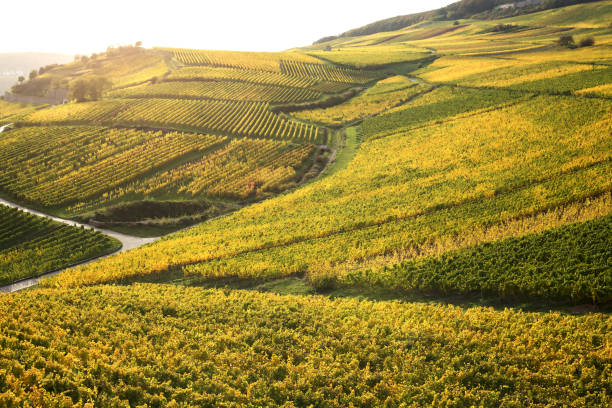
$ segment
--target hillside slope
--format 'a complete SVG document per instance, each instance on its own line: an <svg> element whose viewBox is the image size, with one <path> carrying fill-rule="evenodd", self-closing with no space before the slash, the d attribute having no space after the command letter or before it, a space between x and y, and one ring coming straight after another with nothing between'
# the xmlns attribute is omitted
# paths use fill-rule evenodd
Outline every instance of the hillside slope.
<svg viewBox="0 0 612 408"><path fill-rule="evenodd" d="M561 0L545 1L541 0L523 1L495 0L460 0L439 9L418 13L393 17L371 23L364 26L349 30L337 36L330 36L319 39L314 44L324 43L338 38L349 37L356 37L379 33L399 30L428 20L439 21L449 21L474 18L479 19L497 19L512 16L535 13L539 11L560 8L564 9L568 5L596 2L601 0ZM503 5L513 5L507 8Z"/></svg>
<svg viewBox="0 0 612 408"><path fill-rule="evenodd" d="M130 44L50 69L16 88L15 93L42 95L57 87L72 89L73 102L59 106L28 107L4 102L0 107L0 123L13 123L17 129L7 131L0 143L0 156L5 158L1 165L0 191L14 200L66 217L72 217L129 233L152 235L179 229L295 187L315 177L324 166L330 153L327 145L333 136L325 127L290 119L282 110L331 104L337 99L343 100L361 90L382 74L340 67L301 53L259 53L174 49L145 49ZM96 84L104 84L99 95L91 92ZM79 85L89 91L78 94Z"/></svg>
<svg viewBox="0 0 612 408"><path fill-rule="evenodd" d="M396 31L342 38L285 53L247 53L175 49L145 50L144 54L163 56L169 74L131 87L113 87L99 100L36 110L2 106L17 127L0 136L0 161L11 173L0 182L25 198L84 214L87 208L109 211L96 216L130 220L146 206L167 215L177 204L200 211L204 203L229 203L227 192L255 194L234 212L166 236L149 245L60 273L32 290L0 297L0 406L94 406L463 407L607 407L611 405L612 321L612 234L612 27L612 1L601 1L495 20L428 21ZM271 182L285 177L294 182L265 194ZM316 169L296 178L298 163L312 164ZM80 196L74 184L89 188L90 197ZM132 199L141 203L133 207L114 206ZM277 93L279 87L295 93Z"/></svg>
<svg viewBox="0 0 612 408"><path fill-rule="evenodd" d="M17 84L19 76L23 76L27 78L32 70L38 70L43 67L53 64L63 64L72 60L73 56L61 54L43 53L0 53L0 95L2 95L14 85Z"/></svg>

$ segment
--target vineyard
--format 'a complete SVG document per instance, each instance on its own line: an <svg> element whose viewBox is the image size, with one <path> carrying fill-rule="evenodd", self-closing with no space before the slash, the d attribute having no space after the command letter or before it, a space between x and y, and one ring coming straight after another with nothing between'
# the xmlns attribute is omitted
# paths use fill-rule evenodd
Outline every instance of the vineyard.
<svg viewBox="0 0 612 408"><path fill-rule="evenodd" d="M11 123L13 119L17 118L21 115L29 113L35 110L36 108L29 105L22 104L3 101L4 100L0 100L0 124Z"/></svg>
<svg viewBox="0 0 612 408"><path fill-rule="evenodd" d="M400 76L396 76L381 81L358 96L353 98L346 102L329 108L298 112L294 116L300 119L318 123L323 123L329 125L336 125L362 119L366 116L376 115L403 104L429 88L427 85L420 85L407 78Z"/></svg>
<svg viewBox="0 0 612 408"><path fill-rule="evenodd" d="M28 201L52 207L99 195L121 184L131 180L189 153L202 152L225 141L222 137L183 133L148 132L128 129L124 130L98 127L36 127L17 129L9 133L0 143L0 154L2 165L2 172L0 178L0 188Z"/></svg>
<svg viewBox="0 0 612 408"><path fill-rule="evenodd" d="M315 126L292 121L270 111L268 103L240 101L220 101L177 99L146 98L142 99L109 99L97 102L91 102L74 105L64 105L33 113L23 118L22 123L27 124L92 124L105 125L140 126L227 134L233 136L261 137L288 140L317 144L322 144L325 139L325 131Z"/></svg>
<svg viewBox="0 0 612 408"><path fill-rule="evenodd" d="M189 67L182 68L173 72L165 78L169 81L202 81L217 80L238 81L250 83L293 87L300 88L309 88L318 83L314 79L295 77L281 74L276 72L217 67Z"/></svg>
<svg viewBox="0 0 612 408"><path fill-rule="evenodd" d="M553 405L589 407L606 407L610 401L608 375L610 316L599 314L579 317L557 313L532 313L476 307L466 308L437 304L365 301L316 297L283 296L244 291L214 290L149 284L143 285L94 287L78 290L41 290L0 298L0 310L11 311L0 315L0 333L2 377L3 403L37 406L42 400L53 406L88 404L99 406L277 406L440 406L490 406L543 407Z"/></svg>
<svg viewBox="0 0 612 408"><path fill-rule="evenodd" d="M219 81L197 82L168 82L147 86L133 87L111 93L113 97L144 98L174 98L197 99L236 100L247 101L274 102L279 103L313 101L321 98L321 93L309 89L279 86L253 84L241 82Z"/></svg>
<svg viewBox="0 0 612 408"><path fill-rule="evenodd" d="M104 196L93 201L94 206L98 206L127 197L143 197L170 196L190 199L201 195L240 199L259 197L270 191L281 191L294 185L297 180L297 170L313 155L314 147L306 144L293 146L285 142L263 140L237 139L197 160L158 174L149 178L144 178L107 192ZM91 205L91 203L80 203L70 208L79 211Z"/></svg>
<svg viewBox="0 0 612 408"><path fill-rule="evenodd" d="M350 66L357 69L370 68L379 68L390 64L412 62L423 60L431 57L431 53L427 50L422 48L407 46L404 44L381 45L363 46L363 42L358 44L351 44L345 47L335 47L330 51L316 51L310 52L310 55L332 61L338 64Z"/></svg>
<svg viewBox="0 0 612 408"><path fill-rule="evenodd" d="M612 269L612 248L609 241L612 234L612 214L602 218L529 235L475 246L433 257L404 261L389 267L358 270L346 273L342 280L346 284L368 284L406 291L418 291L428 293L460 293L464 294L479 293L508 298L519 297L534 299L540 298L562 300L571 299L576 302L609 302L612 298L612 276L601 272Z"/></svg>
<svg viewBox="0 0 612 408"><path fill-rule="evenodd" d="M570 223L606 215L610 210L609 194L611 165L609 145L611 105L609 101L591 99L579 100L569 97L539 97L500 109L488 110L446 123L395 134L365 143L345 170L287 195L246 208L229 217L200 226L157 244L83 268L77 273L61 275L53 284L69 286L129 279L131 272L119 267L124 261L136 266L133 273L156 273L170 267L185 266L186 273L206 276L276 277L311 271L313 279L329 270L333 278L336 266L396 252L421 253L441 247L450 250L511 236L517 231L530 232L552 221ZM588 199L594 199L584 213L576 214L573 208ZM562 119L569 115L575 119L570 123ZM532 152L551 152L545 155Z"/></svg>
<svg viewBox="0 0 612 408"><path fill-rule="evenodd" d="M14 123L0 134L0 195L82 222L140 237L169 234L132 249L47 276L33 289L0 297L0 407L243 407L610 407L612 362L612 169L611 30L612 2L539 2L521 7L484 9L494 3L461 0L438 10L390 18L317 41L311 45L279 53L128 47L51 69L61 82L106 72L112 81L99 100L36 108L0 102L0 123ZM116 242L92 230L73 227L0 206L0 284L40 274L118 249Z"/></svg>
<svg viewBox="0 0 612 408"><path fill-rule="evenodd" d="M467 88L444 87L434 89L415 99L387 111L384 114L365 119L363 125L364 134L366 138L374 138L383 136L390 133L396 133L400 130L404 131L430 123L448 119L461 114L468 114L472 112L497 106L510 104L525 96L516 92L501 90L475 90Z"/></svg>
<svg viewBox="0 0 612 408"><path fill-rule="evenodd" d="M274 72L281 72L281 61L286 60L302 63L315 64L323 64L320 60L302 53L291 52L279 53L269 53L221 51L184 49L159 48L159 50L169 53L179 62L188 66L205 66L235 68L247 70L254 70Z"/></svg>
<svg viewBox="0 0 612 408"><path fill-rule="evenodd" d="M335 67L328 65L316 64L285 60L280 61L281 72L285 75L308 78L325 81L345 83L358 83L363 84L374 80L379 76L375 73L371 73L366 71L360 71L351 69Z"/></svg>
<svg viewBox="0 0 612 408"><path fill-rule="evenodd" d="M19 210L0 205L0 284L6 284L22 279L36 276L117 250L121 244L117 241L92 230L78 228L26 213Z"/></svg>

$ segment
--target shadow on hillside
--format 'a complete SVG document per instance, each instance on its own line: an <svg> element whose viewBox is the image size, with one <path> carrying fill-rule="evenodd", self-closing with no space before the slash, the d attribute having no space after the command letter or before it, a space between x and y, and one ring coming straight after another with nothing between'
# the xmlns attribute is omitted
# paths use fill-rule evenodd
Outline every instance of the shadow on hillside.
<svg viewBox="0 0 612 408"><path fill-rule="evenodd" d="M392 301L445 304L464 308L481 307L491 307L499 311L509 308L522 310L526 312L545 313L554 311L570 315L581 315L593 313L612 313L612 303L596 304L577 304L567 301L540 299L512 298L486 297L479 294L469 295L434 295L410 292L393 291L379 287L350 286L325 290L315 290L302 275L271 280L230 277L206 279L198 276L185 276L182 271L175 271L171 273L139 279L131 282L169 284L181 286L238 290L251 290L266 293L275 293L280 295L317 296L325 296L331 298L354 298L373 301Z"/></svg>

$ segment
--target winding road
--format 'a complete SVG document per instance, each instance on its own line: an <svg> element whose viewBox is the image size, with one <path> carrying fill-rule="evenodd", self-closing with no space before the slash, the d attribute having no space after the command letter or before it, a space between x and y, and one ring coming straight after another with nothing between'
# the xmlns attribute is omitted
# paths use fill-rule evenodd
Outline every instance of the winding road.
<svg viewBox="0 0 612 408"><path fill-rule="evenodd" d="M43 278L55 275L64 270L80 265L86 264L94 261L117 253L126 251L143 246L156 240L159 237L151 238L142 238L128 235L104 229L97 228L87 224L83 224L75 221L52 216L23 206L0 198L0 204L19 209L35 215L51 219L55 221L78 227L82 227L99 231L111 237L115 238L121 242L122 246L119 250L112 253L84 261L78 264L58 270L52 271L38 277L21 280L11 284L0 287L0 293L9 293L21 290L35 285Z"/></svg>
<svg viewBox="0 0 612 408"><path fill-rule="evenodd" d="M46 273L38 277L25 279L4 286L0 286L0 293L10 293L28 288L35 285L43 278L55 275L64 270L80 265L86 264L105 257L121 252L127 251L145 245L154 241L159 238L142 238L128 235L104 229L97 228L87 224L83 224L75 221L52 216L23 206L0 198L0 204L10 207L19 209L23 211L59 222L77 227L82 227L95 230L103 233L120 241L122 245L120 249L112 253L87 260L77 264L64 268ZM0 127L0 133L1 133L12 124L7 124Z"/></svg>

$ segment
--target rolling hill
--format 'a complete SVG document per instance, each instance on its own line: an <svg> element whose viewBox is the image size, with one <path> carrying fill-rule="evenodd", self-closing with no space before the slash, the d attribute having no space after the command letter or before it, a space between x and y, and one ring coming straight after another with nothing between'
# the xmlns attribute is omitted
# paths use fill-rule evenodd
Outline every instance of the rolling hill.
<svg viewBox="0 0 612 408"><path fill-rule="evenodd" d="M94 406L465 407L607 407L611 404L612 334L612 217L612 0L541 9L495 19L489 8L451 19L433 18L435 11L406 26L357 32L281 53L265 53L132 47L52 69L48 74L64 84L104 76L108 82L101 97L52 107L0 104L0 122L14 125L0 134L0 192L37 208L136 233L155 226L172 230L196 223L141 247L63 271L30 290L0 298L0 405Z"/></svg>

